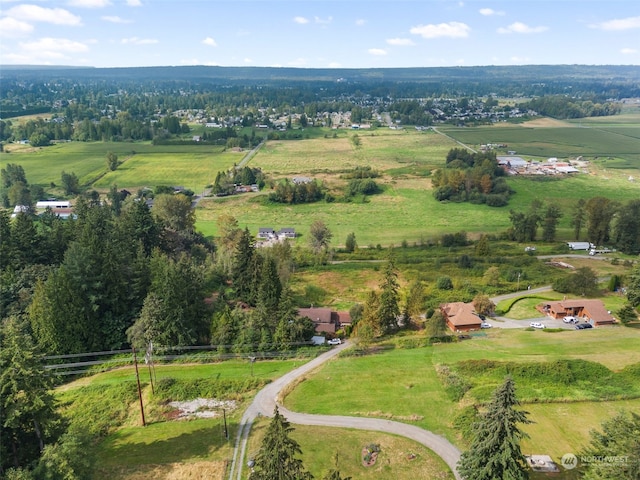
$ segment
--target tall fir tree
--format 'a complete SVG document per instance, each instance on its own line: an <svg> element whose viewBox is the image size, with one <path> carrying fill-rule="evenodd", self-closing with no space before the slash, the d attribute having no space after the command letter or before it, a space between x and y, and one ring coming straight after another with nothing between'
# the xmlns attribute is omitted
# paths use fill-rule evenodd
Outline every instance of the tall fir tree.
<svg viewBox="0 0 640 480"><path fill-rule="evenodd" d="M592 430L590 436L591 442L580 456L613 459L609 461L600 461L590 462L586 467L583 480L636 480L640 478L640 415L633 412L627 412L621 411L613 417L602 423L601 431Z"/></svg>
<svg viewBox="0 0 640 480"><path fill-rule="evenodd" d="M259 451L255 459L254 469L249 476L249 480L310 480L314 477L305 470L302 460L295 457L303 452L298 443L289 436L294 429L280 413L276 405L273 417L267 429Z"/></svg>
<svg viewBox="0 0 640 480"><path fill-rule="evenodd" d="M62 432L62 422L56 411L55 399L51 391L53 387L53 377L45 371L43 361L28 331L27 325L16 317L10 317L4 320L0 328L0 478L8 468L26 468L39 458L46 445L55 441Z"/></svg>
<svg viewBox="0 0 640 480"><path fill-rule="evenodd" d="M390 254L385 265L382 282L380 286L381 290L379 298L379 305L378 316L382 332L385 333L390 333L398 329L398 318L400 314L399 301L399 292L398 275L393 256Z"/></svg>
<svg viewBox="0 0 640 480"><path fill-rule="evenodd" d="M232 268L232 281L235 292L235 296L241 300L251 304L253 271L253 258L255 254L250 233L247 227L241 234L237 245Z"/></svg>
<svg viewBox="0 0 640 480"><path fill-rule="evenodd" d="M528 437L517 425L533 423L527 418L528 413L515 409L520 404L516 397L514 382L509 376L502 385L496 389L492 399L481 419L475 426L474 437L469 449L463 453L458 465L458 471L464 480L492 480L496 479L511 480L524 480L528 478L528 469L525 458L521 451L520 440Z"/></svg>

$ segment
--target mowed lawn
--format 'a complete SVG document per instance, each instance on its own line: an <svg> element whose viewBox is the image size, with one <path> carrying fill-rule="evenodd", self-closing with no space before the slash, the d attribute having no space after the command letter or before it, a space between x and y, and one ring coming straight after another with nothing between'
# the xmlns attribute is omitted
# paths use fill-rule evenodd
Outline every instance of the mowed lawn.
<svg viewBox="0 0 640 480"><path fill-rule="evenodd" d="M461 360L484 359L525 362L537 362L578 358L601 363L615 372L628 365L640 362L640 332L632 329L614 327L597 329L588 332L572 331L558 333L518 330L491 331L485 336L462 342L415 349L397 349L362 357L341 357L330 362L310 376L290 393L284 402L288 408L309 413L384 417L412 423L446 436L450 441L463 446L452 422L462 406L448 397L436 373L436 364L453 364ZM531 412L531 418L535 423L524 428L532 437L524 444L526 453L547 453L558 459L565 453L576 450L588 440L588 433L618 409L627 408L640 413L640 399L612 402L594 402L527 404L522 407ZM563 441L549 442L549 438L558 438Z"/></svg>

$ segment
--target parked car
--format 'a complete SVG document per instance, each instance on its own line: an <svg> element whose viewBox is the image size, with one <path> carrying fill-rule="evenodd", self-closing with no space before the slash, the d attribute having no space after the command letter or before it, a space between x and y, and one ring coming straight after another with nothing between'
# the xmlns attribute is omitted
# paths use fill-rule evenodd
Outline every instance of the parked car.
<svg viewBox="0 0 640 480"><path fill-rule="evenodd" d="M492 325L490 323L486 322L482 322L481 324L481 328L484 329L488 328L492 328Z"/></svg>
<svg viewBox="0 0 640 480"><path fill-rule="evenodd" d="M570 316L566 316L563 318L563 322L566 323L576 323L579 321L575 318L577 317Z"/></svg>
<svg viewBox="0 0 640 480"><path fill-rule="evenodd" d="M339 345L342 343L340 338L335 338L327 341L327 344L330 345Z"/></svg>
<svg viewBox="0 0 640 480"><path fill-rule="evenodd" d="M545 325L539 322L531 322L530 325L530 327L540 329L544 329L545 327Z"/></svg>
<svg viewBox="0 0 640 480"><path fill-rule="evenodd" d="M575 326L575 329L580 330L584 329L588 329L593 328L593 325L592 325L588 323L582 323L584 324L579 324Z"/></svg>

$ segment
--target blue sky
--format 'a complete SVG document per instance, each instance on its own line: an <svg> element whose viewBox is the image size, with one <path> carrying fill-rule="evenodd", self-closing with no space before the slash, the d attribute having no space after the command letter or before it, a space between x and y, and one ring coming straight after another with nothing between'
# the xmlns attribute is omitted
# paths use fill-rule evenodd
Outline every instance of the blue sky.
<svg viewBox="0 0 640 480"><path fill-rule="evenodd" d="M0 0L0 64L39 64L114 67L169 65L272 66L286 67L335 68L408 67L544 64L640 65L640 3L636 0L513 0L507 1L451 0L299 0L295 1L277 0Z"/></svg>

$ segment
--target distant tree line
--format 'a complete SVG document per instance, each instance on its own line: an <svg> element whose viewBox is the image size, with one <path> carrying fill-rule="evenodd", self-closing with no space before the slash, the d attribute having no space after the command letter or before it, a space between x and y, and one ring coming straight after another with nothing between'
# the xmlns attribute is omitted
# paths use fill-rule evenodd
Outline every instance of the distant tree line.
<svg viewBox="0 0 640 480"><path fill-rule="evenodd" d="M569 213L575 241L585 239L597 247L607 247L616 248L625 254L636 255L640 253L640 200L634 199L624 202L616 202L604 197L593 197L589 199L578 199ZM542 240L548 242L555 241L558 223L563 214L559 206L551 203L546 204L535 198L527 211L510 211L511 228L507 232L507 237L512 240L520 242L530 242L538 240L538 229L542 228Z"/></svg>
<svg viewBox="0 0 640 480"><path fill-rule="evenodd" d="M542 115L560 119L568 119L614 115L620 113L622 109L621 104L609 101L600 102L587 99L582 99L571 96L561 95L548 95L533 99L526 103L521 104L521 108L527 108L535 111Z"/></svg>

